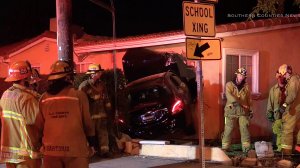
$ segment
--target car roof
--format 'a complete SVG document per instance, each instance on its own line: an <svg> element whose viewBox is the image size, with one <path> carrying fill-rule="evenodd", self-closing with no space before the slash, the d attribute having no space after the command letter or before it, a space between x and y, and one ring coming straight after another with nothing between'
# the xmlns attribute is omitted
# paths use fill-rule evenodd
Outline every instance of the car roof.
<svg viewBox="0 0 300 168"><path fill-rule="evenodd" d="M122 59L123 68L125 77L129 83L143 77L144 77L165 72L167 71L171 71L178 75L181 78L185 78L188 80L195 78L195 73L192 67L186 65L185 61L183 56L177 53L171 52L159 52L144 48L134 48L132 49L128 49Z"/></svg>

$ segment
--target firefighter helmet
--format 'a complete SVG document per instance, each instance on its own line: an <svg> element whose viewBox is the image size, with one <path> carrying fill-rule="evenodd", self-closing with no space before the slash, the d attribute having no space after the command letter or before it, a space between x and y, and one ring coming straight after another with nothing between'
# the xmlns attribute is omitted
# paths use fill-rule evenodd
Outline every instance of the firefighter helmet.
<svg viewBox="0 0 300 168"><path fill-rule="evenodd" d="M48 80L54 80L62 78L68 75L73 73L73 71L71 67L68 63L64 61L59 60L57 61L53 64L52 65L50 69L51 69L51 71L48 77Z"/></svg>
<svg viewBox="0 0 300 168"><path fill-rule="evenodd" d="M281 74L283 76L287 73L292 74L292 67L291 66L286 64L282 64L279 68L278 70L279 74Z"/></svg>
<svg viewBox="0 0 300 168"><path fill-rule="evenodd" d="M31 66L29 62L27 61L18 61L11 64L11 66L9 68L8 76L5 80L6 82L10 82L17 81L27 78L31 76Z"/></svg>
<svg viewBox="0 0 300 168"><path fill-rule="evenodd" d="M30 84L33 84L38 82L42 80L40 77L40 75L37 69L32 68L32 71Z"/></svg>
<svg viewBox="0 0 300 168"><path fill-rule="evenodd" d="M102 69L100 64L98 64L92 63L94 64L90 64L88 68L88 72L87 70L86 74L93 74L100 71L104 71L104 69Z"/></svg>
<svg viewBox="0 0 300 168"><path fill-rule="evenodd" d="M245 68L241 67L242 68L237 69L235 73L236 74L240 74L244 76L245 77L247 77L247 70Z"/></svg>

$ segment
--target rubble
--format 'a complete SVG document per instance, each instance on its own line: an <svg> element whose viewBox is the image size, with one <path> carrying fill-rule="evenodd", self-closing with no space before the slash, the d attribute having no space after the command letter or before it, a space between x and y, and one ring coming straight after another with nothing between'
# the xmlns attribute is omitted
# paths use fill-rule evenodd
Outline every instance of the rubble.
<svg viewBox="0 0 300 168"><path fill-rule="evenodd" d="M256 158L256 154L255 150L250 150L247 155L249 158Z"/></svg>
<svg viewBox="0 0 300 168"><path fill-rule="evenodd" d="M244 167L252 167L257 165L257 158L248 158L248 157L244 159L241 161L241 166Z"/></svg>
<svg viewBox="0 0 300 168"><path fill-rule="evenodd" d="M279 160L281 161L277 162L277 167L280 168L292 168L293 167L293 163L291 161L283 159L284 160Z"/></svg>

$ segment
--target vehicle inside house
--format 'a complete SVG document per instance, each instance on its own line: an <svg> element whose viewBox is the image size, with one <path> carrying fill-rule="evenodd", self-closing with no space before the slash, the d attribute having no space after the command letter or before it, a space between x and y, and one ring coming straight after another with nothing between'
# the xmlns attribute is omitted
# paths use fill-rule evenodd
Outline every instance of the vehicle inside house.
<svg viewBox="0 0 300 168"><path fill-rule="evenodd" d="M135 138L149 139L164 138L164 137L174 133L178 130L185 130L186 133L194 133L194 127L192 121L193 110L192 108L196 98L196 88L195 73L192 67L187 66L183 58L180 54L172 53L161 53L142 48L127 50L123 58L123 65L125 77L128 81L126 89L129 94L130 104L129 110L126 117L123 118L119 124L122 131Z"/></svg>

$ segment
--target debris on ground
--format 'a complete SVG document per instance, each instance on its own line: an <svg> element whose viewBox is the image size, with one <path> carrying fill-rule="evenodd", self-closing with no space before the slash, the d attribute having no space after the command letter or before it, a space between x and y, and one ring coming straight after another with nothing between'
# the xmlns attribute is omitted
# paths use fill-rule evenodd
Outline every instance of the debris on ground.
<svg viewBox="0 0 300 168"><path fill-rule="evenodd" d="M226 153L232 161L232 166L237 167L251 167L258 168L256 167L271 168L277 167L280 168L294 168L292 167L300 168L300 155L298 154L286 155L282 155L282 154L278 152L274 152L274 154L271 153L274 151L270 151L266 146L260 148L260 157L257 156L257 151L253 150L248 151L248 153L242 152L242 148L241 148L240 144L236 144L231 147L231 148L230 152L227 151ZM267 143L261 143L261 144L269 146L269 144ZM267 151L264 155L262 151ZM295 166L298 165L297 167Z"/></svg>
<svg viewBox="0 0 300 168"><path fill-rule="evenodd" d="M284 159L277 162L277 167L282 168L292 168L293 167L293 163L289 160L286 160Z"/></svg>

